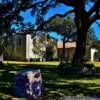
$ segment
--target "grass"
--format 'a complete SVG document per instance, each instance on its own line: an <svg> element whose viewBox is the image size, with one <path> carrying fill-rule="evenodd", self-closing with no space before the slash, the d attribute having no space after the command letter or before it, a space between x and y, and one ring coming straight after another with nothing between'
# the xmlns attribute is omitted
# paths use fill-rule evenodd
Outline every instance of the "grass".
<svg viewBox="0 0 100 100"><path fill-rule="evenodd" d="M17 64L28 65L32 64L37 65L59 65L60 62L54 62L56 61L52 62L23 62L19 61L21 62L17 61L6 61L3 63L8 64L15 64L19 65Z"/></svg>
<svg viewBox="0 0 100 100"><path fill-rule="evenodd" d="M100 62L88 62L89 64L93 64L95 65L93 66L100 67Z"/></svg>
<svg viewBox="0 0 100 100"><path fill-rule="evenodd" d="M100 62L95 62L93 63L96 67L100 67Z"/></svg>
<svg viewBox="0 0 100 100"><path fill-rule="evenodd" d="M26 63L28 62L5 62L5 66L1 68L0 69L0 100L17 100L13 93L13 81L12 83L13 78L17 71L28 68L35 69L41 69L42 74L43 78L44 90L44 99L42 100L55 100L52 98L58 98L57 100L61 100L60 98L62 95L79 96L100 96L100 74L98 73L97 73L94 75L84 75L86 76L79 75L75 75L64 73L60 73L58 70L58 68L59 62L44 62L46 63L39 62L35 63L37 62ZM95 66L96 64L99 71L100 66L99 68L100 63L98 62L99 63L94 63ZM25 100L25 98L20 99L23 100Z"/></svg>

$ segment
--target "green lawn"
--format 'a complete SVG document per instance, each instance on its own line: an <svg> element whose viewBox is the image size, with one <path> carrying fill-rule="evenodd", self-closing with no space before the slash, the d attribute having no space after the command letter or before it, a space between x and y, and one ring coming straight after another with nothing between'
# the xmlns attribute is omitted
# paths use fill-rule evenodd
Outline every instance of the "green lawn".
<svg viewBox="0 0 100 100"><path fill-rule="evenodd" d="M93 63L96 67L100 67L100 62L93 62Z"/></svg>
<svg viewBox="0 0 100 100"><path fill-rule="evenodd" d="M97 73L94 75L87 75L83 76L79 75L70 75L66 73L60 73L57 68L58 68L59 62L47 62L43 63L39 62L35 63L37 62L26 63L28 62L5 62L5 66L1 68L0 69L0 100L8 100L8 98L10 98L9 100L17 100L17 99L13 94L13 85L12 81L14 76L16 72L22 69L30 68L33 69L41 69L42 74L43 78L44 90L44 99L42 100L54 100L53 98L55 97L60 98L62 94L73 96L79 95L80 96L100 96L100 74L98 73ZM100 62L96 62L98 63L94 63L94 65L97 65L97 69L100 70L99 68ZM24 98L21 100L25 100ZM56 99L59 100L61 99Z"/></svg>
<svg viewBox="0 0 100 100"><path fill-rule="evenodd" d="M20 64L24 65L28 65L32 64L37 65L59 65L60 62L54 62L56 61L52 62L25 62L13 61L6 61L3 63L8 64L13 64L22 65Z"/></svg>

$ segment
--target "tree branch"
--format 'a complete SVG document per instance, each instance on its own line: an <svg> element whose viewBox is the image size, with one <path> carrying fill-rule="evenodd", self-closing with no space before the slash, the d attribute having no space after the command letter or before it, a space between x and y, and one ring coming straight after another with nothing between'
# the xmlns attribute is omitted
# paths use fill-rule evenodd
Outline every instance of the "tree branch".
<svg viewBox="0 0 100 100"><path fill-rule="evenodd" d="M19 12L21 8L21 10L26 9L35 8L36 6L40 4L44 5L47 1L48 0L43 0L45 1L36 2L38 3L31 4L27 6L22 7L21 5L18 9L18 10ZM16 11L15 12L16 14Z"/></svg>
<svg viewBox="0 0 100 100"><path fill-rule="evenodd" d="M75 7L76 5L76 1L74 0L57 0L57 1L66 5L69 6Z"/></svg>
<svg viewBox="0 0 100 100"><path fill-rule="evenodd" d="M36 9L35 8L36 6L40 4L44 5L47 1L48 0L43 0L45 1L41 1L33 4L28 5L27 3L27 6L21 6L23 5L17 6L19 7L14 10L16 11L14 11L7 16L5 17L10 17L10 19L11 19L17 16L21 11L26 10L32 8Z"/></svg>
<svg viewBox="0 0 100 100"><path fill-rule="evenodd" d="M95 23L99 26L97 27L100 27L100 23L98 22Z"/></svg>
<svg viewBox="0 0 100 100"><path fill-rule="evenodd" d="M47 20L42 23L36 30L41 30L41 27L42 29L44 25L48 23L53 19L58 16L60 17L64 17L71 13L72 13L76 12L73 10L71 10L67 12L62 15L63 14L57 14L51 17Z"/></svg>
<svg viewBox="0 0 100 100"><path fill-rule="evenodd" d="M92 14L98 10L99 10L100 6L100 0L97 0L97 1L91 9L87 12L88 16L91 16Z"/></svg>
<svg viewBox="0 0 100 100"><path fill-rule="evenodd" d="M89 20L89 24L88 22L89 26L93 24L96 20L100 19L100 15L99 14L97 15L96 13L95 15L90 17Z"/></svg>

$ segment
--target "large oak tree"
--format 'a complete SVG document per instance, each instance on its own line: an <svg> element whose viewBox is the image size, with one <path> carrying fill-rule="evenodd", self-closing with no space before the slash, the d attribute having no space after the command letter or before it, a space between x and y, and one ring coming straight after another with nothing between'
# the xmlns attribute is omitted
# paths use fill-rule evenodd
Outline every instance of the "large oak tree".
<svg viewBox="0 0 100 100"><path fill-rule="evenodd" d="M72 63L74 64L78 64L82 62L80 61L83 61L86 49L86 42L87 32L90 26L95 22L96 22L96 20L100 19L100 0L55 0L56 5L58 3L59 5L59 3L63 4L67 6L71 6L73 9L74 10L70 10L63 15L59 14L57 14L53 16L48 20L45 22L43 22L45 21L41 22L43 26L47 21L48 22L53 18L56 16L61 16L63 17L69 14L70 13L74 13L75 15L75 21L77 29L77 40L76 44L77 44L75 52ZM87 11L86 5L90 3L91 3L94 5L91 7L92 8ZM48 7L47 9L45 5L45 9L41 9L43 10L42 12L47 12ZM43 18L42 16L41 19ZM40 27L41 29L41 24ZM54 0L53 1L54 3ZM46 11L45 10L46 8Z"/></svg>
<svg viewBox="0 0 100 100"><path fill-rule="evenodd" d="M35 30L40 29L44 29L40 26L44 26L46 22L47 23L50 22L55 16L59 16L63 17L70 13L74 13L75 15L75 21L77 29L77 45L74 57L73 58L73 63L75 64L80 63L80 62L83 58L85 54L86 41L87 33L88 28L97 20L100 19L100 0L1 0L0 3L0 29L3 29L1 30L0 31L0 35L4 34L6 31L7 35L10 33L12 24L18 23L16 24L21 24L23 20L21 16L20 17L20 12L28 9L32 9L31 14L34 16L36 16L36 23L34 24L37 24L35 28ZM50 10L61 4L64 4L65 6L69 6L73 8L73 10L70 10L66 12L66 13L62 15L60 14L56 14L48 19L49 20L45 20L45 17L44 17L48 12ZM92 2L93 5L89 11L86 10L86 5L91 2Z"/></svg>

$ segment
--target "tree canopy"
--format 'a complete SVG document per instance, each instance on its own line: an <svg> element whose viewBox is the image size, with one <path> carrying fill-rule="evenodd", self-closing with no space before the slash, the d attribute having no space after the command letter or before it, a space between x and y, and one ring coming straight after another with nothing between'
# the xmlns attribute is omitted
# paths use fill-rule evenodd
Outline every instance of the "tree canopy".
<svg viewBox="0 0 100 100"><path fill-rule="evenodd" d="M0 30L1 28L0 33L1 35L6 32L9 36L11 32L12 34L12 25L16 25L15 24L19 25L23 25L23 19L20 15L20 14L22 11L26 11L27 9L31 9L31 15L35 16L36 20L35 24L36 26L33 25L34 30L43 30L43 25L45 28L45 24L49 22L54 18L57 16L65 17L66 16L71 13L74 13L75 15L75 16L74 20L76 25L77 31L77 45L74 57L73 58L73 63L78 63L80 62L80 58L81 60L85 54L86 41L87 33L87 32L89 28L96 20L100 19L100 0L1 0L0 3ZM48 12L49 10L54 8L60 5L62 4L66 6L72 7L72 10L67 11L63 14L58 13L53 15L54 16L49 17L49 19L45 20L45 16ZM90 9L88 10L87 11L86 5L88 5L88 4L92 5ZM84 52L79 52L82 51Z"/></svg>
<svg viewBox="0 0 100 100"><path fill-rule="evenodd" d="M51 22L45 25L46 29L49 31L57 32L57 33L62 35L66 40L66 42L70 41L70 39L76 40L75 39L77 38L74 37L76 33L76 29L74 21L72 17L70 16L68 16L64 18L57 16L55 18L51 20Z"/></svg>
<svg viewBox="0 0 100 100"><path fill-rule="evenodd" d="M96 36L94 29L92 27L88 29L87 36L87 45L91 45L95 44L98 40L98 38Z"/></svg>
<svg viewBox="0 0 100 100"><path fill-rule="evenodd" d="M2 33L9 30L10 32L9 28L11 28L11 25L14 24L22 24L23 19L21 15L19 14L23 11L26 11L27 9L31 9L31 15L36 16L36 22L35 24L39 25L37 26L41 26L45 23L48 22L52 19L57 16L61 16L61 17L65 16L70 13L75 13L77 12L79 15L80 18L82 13L83 14L82 17L86 12L86 17L88 17L89 24L91 24L97 20L100 19L100 1L98 0L76 0L78 1L72 0L65 0L67 1L61 0L1 0L0 3L0 16L1 20L0 21L1 21L0 28L2 28L1 33ZM64 4L64 5L73 7L73 10L71 10L63 14L56 14L53 16L49 18L51 19L45 20L44 16L48 13L49 10L54 8L62 4L63 4ZM85 5L90 4L88 3L93 2L94 4L90 10L88 11L86 11L86 9ZM81 12L81 10L84 10L84 12ZM76 11L75 10L76 8Z"/></svg>

